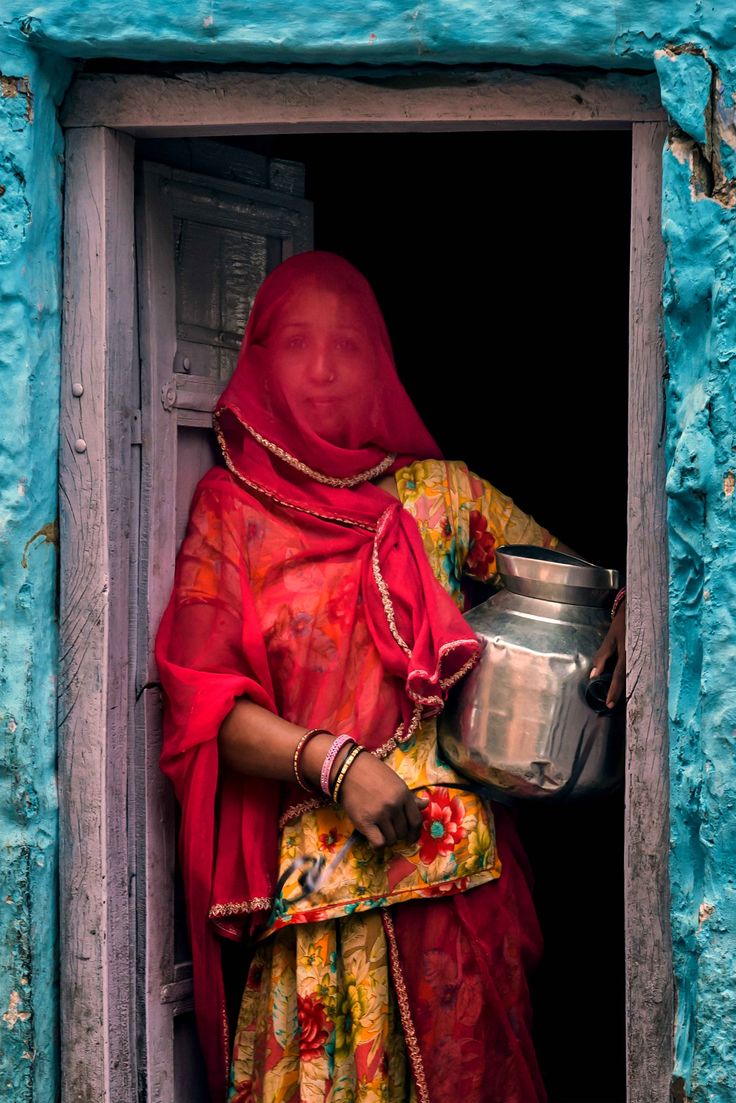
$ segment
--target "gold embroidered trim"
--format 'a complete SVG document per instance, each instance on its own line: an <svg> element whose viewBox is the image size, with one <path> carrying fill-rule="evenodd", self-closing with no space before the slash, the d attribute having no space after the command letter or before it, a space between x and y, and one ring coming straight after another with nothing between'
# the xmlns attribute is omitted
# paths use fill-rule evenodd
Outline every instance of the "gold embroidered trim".
<svg viewBox="0 0 736 1103"><path fill-rule="evenodd" d="M378 464L353 476L342 478L326 475L311 468L279 446L261 435L249 424L242 417L238 410L232 406L228 406L229 410L256 441L283 461L319 483L337 488L349 488L372 480L385 472L396 460L397 453L388 453ZM219 411L214 416L219 422Z"/></svg>
<svg viewBox="0 0 736 1103"><path fill-rule="evenodd" d="M458 671L446 678L439 679L439 685L443 690L451 688L455 684L477 663L481 653L475 652L463 665ZM473 645L477 643L476 638L456 640L441 646L439 654L440 664L445 653L466 645ZM415 701L426 705L437 704L444 707L444 700L438 696L423 697L408 690L409 694ZM415 669L410 673L409 678L416 676L425 678L429 681L434 681L437 677L437 671L431 678L428 671L421 669Z"/></svg>
<svg viewBox="0 0 736 1103"><path fill-rule="evenodd" d="M222 1040L224 1049L226 1085L229 1082L231 1053L230 1044L230 1030L228 1021L226 1004L223 1003L220 1008L222 1027Z"/></svg>
<svg viewBox="0 0 736 1103"><path fill-rule="evenodd" d="M274 494L264 486L249 479L237 468L230 455L220 427L217 415L213 415L213 427L228 470L239 480L250 488L281 505L294 510L325 520L332 521L373 532L375 527L371 524L340 516L326 513L322 513L288 501Z"/></svg>
<svg viewBox="0 0 736 1103"><path fill-rule="evenodd" d="M279 829L281 829L304 813L310 811L327 804L326 800L317 798L313 798L289 807L281 816L279 820Z"/></svg>
<svg viewBox="0 0 736 1103"><path fill-rule="evenodd" d="M370 753L382 760L390 755L397 747L406 742L412 737L422 719L422 708L415 708L411 719L405 730L403 722L398 726L393 736L384 744Z"/></svg>
<svg viewBox="0 0 736 1103"><path fill-rule="evenodd" d="M423 696L411 690L407 687L406 693L417 703L425 707L432 706L439 707L440 709L444 707L444 698L436 695Z"/></svg>
<svg viewBox="0 0 736 1103"><path fill-rule="evenodd" d="M476 665L480 656L478 652L470 657L462 667L452 675L440 682L443 689L449 689L454 685L471 669Z"/></svg>
<svg viewBox="0 0 736 1103"><path fill-rule="evenodd" d="M378 552L379 543L383 533L391 508L390 506L379 519L373 543L372 562L372 568L374 577L382 602L391 633L397 643L407 655L411 657L411 650L398 631L396 624L394 610L387 585L381 573Z"/></svg>
<svg viewBox="0 0 736 1103"><path fill-rule="evenodd" d="M384 908L382 915L389 948L392 975L407 1048L412 1068L419 1103L431 1103L422 1058L412 1017L407 991L400 964L392 916Z"/></svg>
<svg viewBox="0 0 736 1103"><path fill-rule="evenodd" d="M265 897L256 897L246 901L234 902L223 904L219 904L211 906L208 913L208 917L212 919L235 915L249 914L256 911L269 910L273 907L273 899Z"/></svg>

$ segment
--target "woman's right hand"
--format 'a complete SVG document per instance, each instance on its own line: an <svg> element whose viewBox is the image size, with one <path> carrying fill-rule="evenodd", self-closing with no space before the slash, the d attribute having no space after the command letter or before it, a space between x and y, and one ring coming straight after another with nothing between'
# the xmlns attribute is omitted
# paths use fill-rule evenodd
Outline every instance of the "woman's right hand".
<svg viewBox="0 0 736 1103"><path fill-rule="evenodd" d="M411 791L394 770L368 752L362 752L350 768L342 784L340 795L340 802L355 826L375 849L402 841L412 844L419 839L422 826L421 810L429 804L426 797L421 798Z"/></svg>

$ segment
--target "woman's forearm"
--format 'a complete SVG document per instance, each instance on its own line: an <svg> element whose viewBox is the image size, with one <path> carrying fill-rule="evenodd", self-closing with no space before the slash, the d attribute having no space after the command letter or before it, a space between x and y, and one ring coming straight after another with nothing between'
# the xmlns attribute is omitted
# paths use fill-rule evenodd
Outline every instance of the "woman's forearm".
<svg viewBox="0 0 736 1103"><path fill-rule="evenodd" d="M241 698L221 724L218 741L221 761L224 766L239 773L282 781L294 781L294 752L306 728L291 723L250 701ZM308 741L301 756L300 768L305 780L318 788L321 767L332 741L332 735L319 734Z"/></svg>
<svg viewBox="0 0 736 1103"><path fill-rule="evenodd" d="M355 826L375 848L393 844L398 840L417 841L422 827L421 813L429 798L416 796L392 769L371 754L360 754L346 776L339 800ZM248 700L241 699L222 723L219 734L220 759L224 767L245 774L282 781L294 781L294 751L306 729L290 723ZM300 763L300 771L305 781L318 792L322 765L334 737L320 733L306 742ZM334 777L349 750L349 746L341 749L332 769Z"/></svg>

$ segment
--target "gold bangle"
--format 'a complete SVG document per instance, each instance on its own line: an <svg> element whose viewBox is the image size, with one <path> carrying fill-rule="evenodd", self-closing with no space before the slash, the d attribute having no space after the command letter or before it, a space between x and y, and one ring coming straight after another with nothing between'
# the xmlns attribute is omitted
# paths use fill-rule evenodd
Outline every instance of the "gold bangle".
<svg viewBox="0 0 736 1103"><path fill-rule="evenodd" d="M322 734L333 735L328 730L315 728L305 731L299 740L295 748L293 758L293 770L297 782L302 789L310 793L315 793L316 791L313 787L306 783L301 774L300 765L302 755L309 741L318 734Z"/></svg>
<svg viewBox="0 0 736 1103"><path fill-rule="evenodd" d="M332 800L334 804L337 804L340 789L349 770L357 758L364 749L362 746L356 744L347 756L336 779L332 792Z"/></svg>

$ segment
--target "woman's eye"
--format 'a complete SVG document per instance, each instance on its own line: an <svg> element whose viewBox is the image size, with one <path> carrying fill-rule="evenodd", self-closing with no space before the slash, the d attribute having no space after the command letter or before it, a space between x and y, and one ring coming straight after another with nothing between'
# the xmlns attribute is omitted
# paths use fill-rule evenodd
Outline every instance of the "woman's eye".
<svg viewBox="0 0 736 1103"><path fill-rule="evenodd" d="M357 344L353 339L347 338L342 338L337 341L335 347L340 351L353 352L357 350Z"/></svg>
<svg viewBox="0 0 736 1103"><path fill-rule="evenodd" d="M287 339L286 347L290 349L302 349L306 347L307 342L305 336L294 336Z"/></svg>

